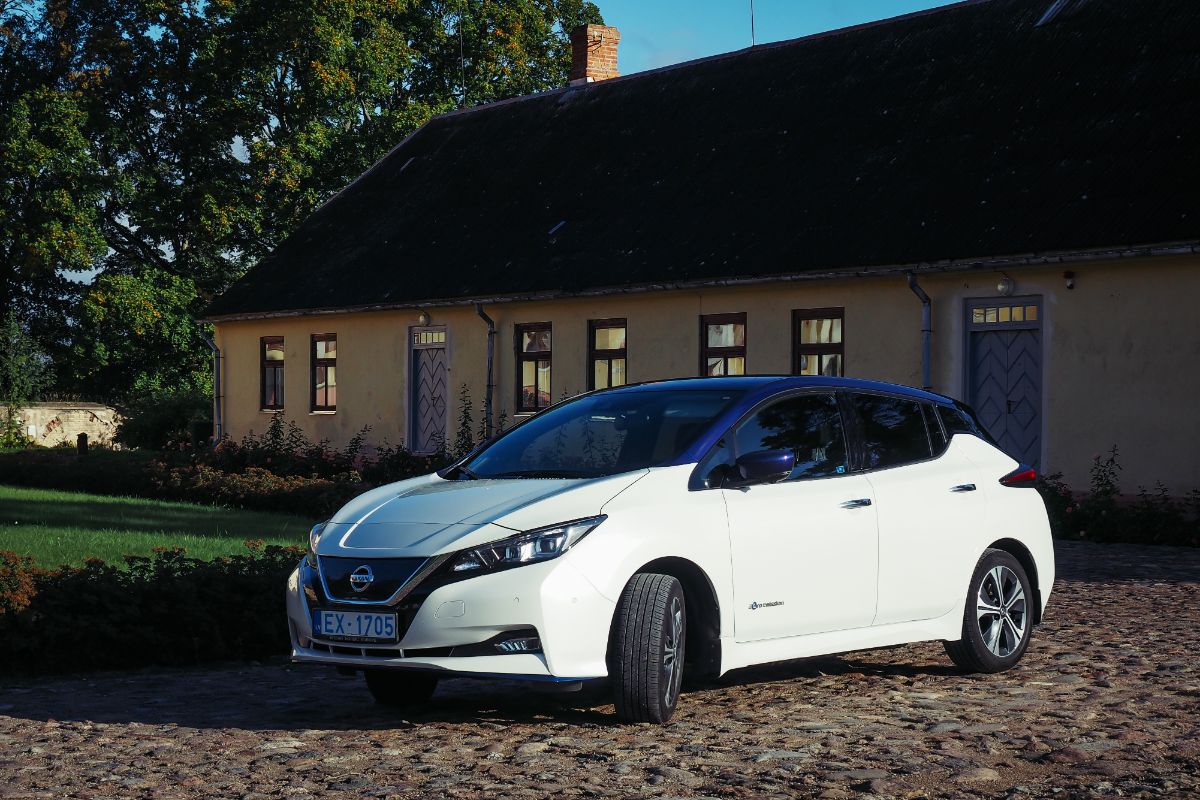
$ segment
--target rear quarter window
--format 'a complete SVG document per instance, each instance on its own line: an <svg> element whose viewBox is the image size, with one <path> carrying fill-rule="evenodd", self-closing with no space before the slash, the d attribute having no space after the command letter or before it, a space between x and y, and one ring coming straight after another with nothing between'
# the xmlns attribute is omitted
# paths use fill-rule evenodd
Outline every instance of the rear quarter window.
<svg viewBox="0 0 1200 800"><path fill-rule="evenodd" d="M964 433L976 436L992 444L997 443L978 421L970 409L957 403L953 406L939 405L935 407L948 436L952 437L958 433Z"/></svg>

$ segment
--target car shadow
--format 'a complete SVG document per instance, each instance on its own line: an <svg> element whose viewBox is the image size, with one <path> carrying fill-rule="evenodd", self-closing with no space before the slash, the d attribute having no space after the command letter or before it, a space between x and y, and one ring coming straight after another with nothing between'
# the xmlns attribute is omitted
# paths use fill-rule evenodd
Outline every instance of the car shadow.
<svg viewBox="0 0 1200 800"><path fill-rule="evenodd" d="M455 679L443 681L429 706L416 712L375 705L360 676L342 676L326 666L289 664L280 659L266 664L179 670L158 669L133 672L32 680L0 689L0 716L44 722L168 726L268 731L325 730L396 730L432 724L492 723L506 726L549 723L585 726L617 724L608 680L589 682L578 692L556 692L513 681ZM685 688L683 702L702 702L706 693L755 684L798 681L821 676L938 676L955 674L950 666L927 664L889 664L826 656L735 670L716 680L694 683Z"/></svg>

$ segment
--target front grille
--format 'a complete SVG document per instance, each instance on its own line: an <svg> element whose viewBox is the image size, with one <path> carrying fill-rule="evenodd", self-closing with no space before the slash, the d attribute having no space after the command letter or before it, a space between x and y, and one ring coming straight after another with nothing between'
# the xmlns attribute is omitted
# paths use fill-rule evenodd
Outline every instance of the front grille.
<svg viewBox="0 0 1200 800"><path fill-rule="evenodd" d="M393 596L419 569L426 562L426 558L393 558L371 559L319 556L319 563L322 576L333 600L364 601L384 602ZM351 576L357 573L361 574L368 571L373 579L362 591L356 591L351 584Z"/></svg>
<svg viewBox="0 0 1200 800"><path fill-rule="evenodd" d="M379 605L379 610L397 612L398 641L402 641L424 602L431 592L448 581L435 575L427 578L417 585L398 604L391 606ZM340 602L338 598L327 595L323 588L315 570L302 561L300 573L301 582L308 609L326 609L335 610L356 608ZM358 648L339 642L338 647L346 647L357 652ZM340 559L344 561L354 561L356 566L366 562L355 559ZM378 559L368 562L373 565L386 559ZM327 561L339 559L323 559L321 563L323 569ZM413 560L423 563L425 559L395 559L399 560ZM328 653L333 643L323 646ZM330 591L335 592L330 581ZM353 599L368 599L361 596ZM388 596L395 593L394 589Z"/></svg>

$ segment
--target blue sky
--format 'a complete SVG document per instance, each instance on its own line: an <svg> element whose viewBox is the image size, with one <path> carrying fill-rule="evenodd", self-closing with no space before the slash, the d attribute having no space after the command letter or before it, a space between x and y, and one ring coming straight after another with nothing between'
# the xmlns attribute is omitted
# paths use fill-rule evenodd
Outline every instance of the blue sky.
<svg viewBox="0 0 1200 800"><path fill-rule="evenodd" d="M626 74L743 48L750 45L750 0L595 0L608 24L621 30L618 58L620 73ZM947 0L754 0L756 41L760 43L789 39L947 4Z"/></svg>

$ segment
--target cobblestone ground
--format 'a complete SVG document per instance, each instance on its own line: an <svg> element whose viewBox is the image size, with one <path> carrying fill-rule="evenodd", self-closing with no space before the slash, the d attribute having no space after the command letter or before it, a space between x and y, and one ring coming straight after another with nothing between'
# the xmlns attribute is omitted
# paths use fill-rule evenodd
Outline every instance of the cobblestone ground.
<svg viewBox="0 0 1200 800"><path fill-rule="evenodd" d="M517 685L457 681L444 683L430 712L406 719L373 706L360 680L319 668L273 664L178 671L153 671L40 681L0 689L0 798L37 797L253 798L362 797L845 797L860 793L899 797L1200 796L1200 590L1200 550L1068 544L1059 546L1059 579L1049 612L1020 668L1004 675L972 677L956 674L936 643L739 670L710 687L687 692L671 726L618 726L603 695L533 696Z"/></svg>

